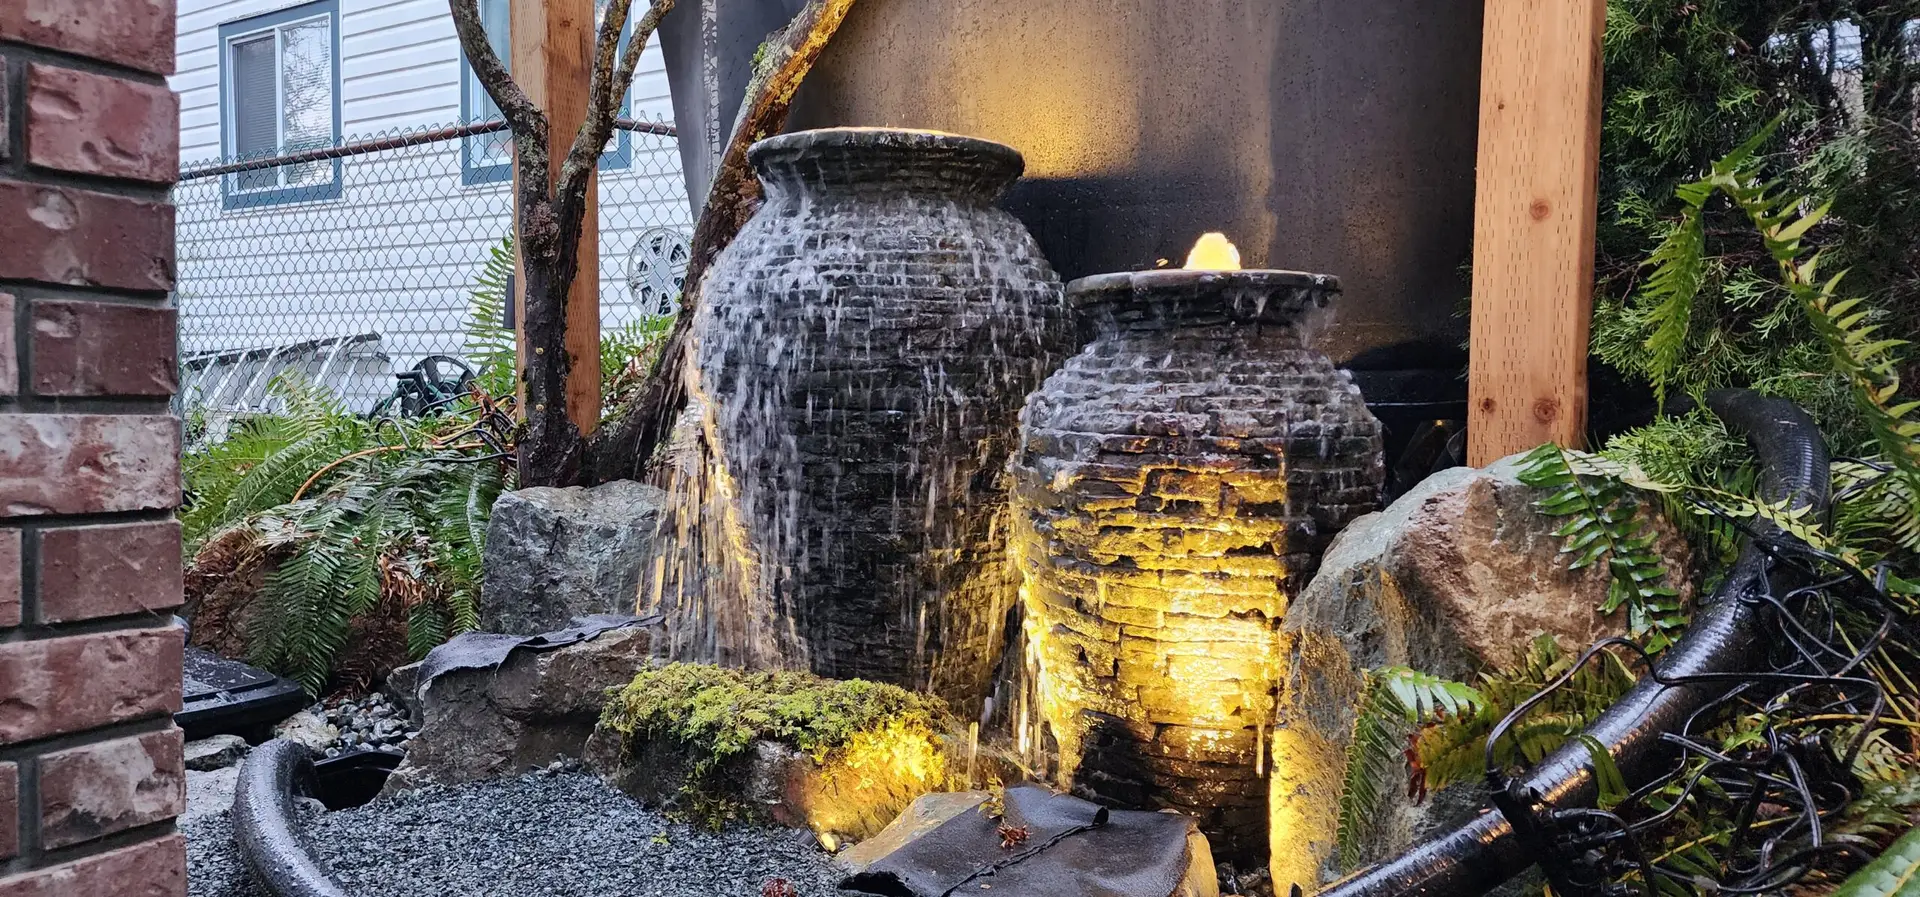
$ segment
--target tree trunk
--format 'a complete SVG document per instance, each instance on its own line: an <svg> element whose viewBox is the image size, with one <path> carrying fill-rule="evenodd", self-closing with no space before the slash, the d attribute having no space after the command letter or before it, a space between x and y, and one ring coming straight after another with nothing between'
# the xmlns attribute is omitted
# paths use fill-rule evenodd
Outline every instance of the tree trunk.
<svg viewBox="0 0 1920 897"><path fill-rule="evenodd" d="M644 479L655 453L664 442L686 399L683 366L688 353L692 324L705 272L758 208L762 197L761 186L747 159L747 149L755 142L783 130L795 92L853 5L854 0L810 0L781 33L768 39L762 63L748 87L748 102L743 106L717 171L690 244L690 256L678 316L659 355L656 368L641 394L617 412L617 420L595 433L582 474L588 485L616 479Z"/></svg>

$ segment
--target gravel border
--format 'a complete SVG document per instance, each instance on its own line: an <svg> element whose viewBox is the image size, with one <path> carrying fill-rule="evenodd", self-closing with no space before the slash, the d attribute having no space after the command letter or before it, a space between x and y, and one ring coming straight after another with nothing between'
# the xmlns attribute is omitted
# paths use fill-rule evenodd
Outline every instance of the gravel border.
<svg viewBox="0 0 1920 897"><path fill-rule="evenodd" d="M541 897L757 897L771 878L787 878L801 897L833 895L844 871L804 831L745 827L709 832L669 821L584 772L555 770L529 773L518 778L417 791L331 814L307 808L307 830L314 850L351 895L370 897L465 897L472 894ZM233 846L230 812L222 811L179 826L187 838L189 897L268 897L249 880Z"/></svg>

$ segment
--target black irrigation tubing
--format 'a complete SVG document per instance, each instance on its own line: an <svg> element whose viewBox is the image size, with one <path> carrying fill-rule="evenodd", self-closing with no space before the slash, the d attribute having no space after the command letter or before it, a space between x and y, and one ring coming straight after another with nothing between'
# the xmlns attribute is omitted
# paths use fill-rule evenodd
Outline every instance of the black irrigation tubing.
<svg viewBox="0 0 1920 897"><path fill-rule="evenodd" d="M1689 730L1708 707L1721 707L1758 681L1783 682L1771 661L1764 627L1780 605L1764 599L1799 572L1789 554L1822 555L1768 524L1734 523L1747 539L1725 581L1697 612L1683 637L1647 666L1649 673L1583 732L1604 747L1631 791L1667 783L1691 752L1668 736ZM1566 857L1548 832L1597 811L1597 777L1585 738L1574 738L1516 780L1495 769L1493 806L1462 826L1419 845L1395 859L1356 872L1321 891L1322 897L1470 897L1488 892L1541 859ZM1827 512L1832 464L1813 419L1792 403L1743 390L1716 390L1707 396L1709 407L1734 429L1745 433L1761 462L1761 501ZM1606 814L1619 825L1629 868L1639 873L1646 891L1655 891L1658 872L1634 835L1636 828L1617 814ZM1569 875L1583 873L1576 889L1584 893L1618 893L1587 868L1552 869L1557 886L1568 884ZM1489 734L1489 747L1523 713L1542 700L1536 695ZM1834 684L1829 677L1802 676L1792 682ZM1601 644L1582 656L1581 665L1609 645ZM1756 779L1753 795L1773 788ZM1769 863L1757 873L1778 872L1779 864ZM1804 805L1817 816L1817 802ZM1876 694L1876 711L1885 698Z"/></svg>

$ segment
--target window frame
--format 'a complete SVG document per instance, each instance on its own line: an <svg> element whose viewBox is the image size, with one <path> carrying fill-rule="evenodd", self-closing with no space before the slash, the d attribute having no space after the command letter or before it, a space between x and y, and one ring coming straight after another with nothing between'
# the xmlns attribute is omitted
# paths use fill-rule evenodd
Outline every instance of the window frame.
<svg viewBox="0 0 1920 897"><path fill-rule="evenodd" d="M462 184L466 186L487 185L509 181L512 177L513 167L511 158L501 163L476 163L473 157L474 137L461 139L460 151ZM462 46L459 53L461 118L464 124L477 124L487 120L476 117L476 111L484 91L478 84L465 50ZM604 172L630 168L632 164L632 136L627 130L615 128L612 147L603 152L599 159L598 170ZM616 118L631 117L631 85L616 111ZM635 15L630 11L622 33L621 46L631 39ZM511 58L501 60L511 69ZM483 4L480 8L483 14L482 26L486 26Z"/></svg>
<svg viewBox="0 0 1920 897"><path fill-rule="evenodd" d="M237 153L237 98L231 73L233 44L269 34L274 44L277 142L284 153L285 110L282 105L285 73L283 61L284 43L278 32L293 25L324 19L328 24L331 59L331 140L336 147L341 140L342 101L341 42L338 0L313 0L304 3L223 23L218 28L218 63L220 123L223 156L234 157ZM326 183L243 190L235 188L237 174L221 177L223 209L232 210L263 206L337 199L342 195L342 160L331 159L331 177Z"/></svg>

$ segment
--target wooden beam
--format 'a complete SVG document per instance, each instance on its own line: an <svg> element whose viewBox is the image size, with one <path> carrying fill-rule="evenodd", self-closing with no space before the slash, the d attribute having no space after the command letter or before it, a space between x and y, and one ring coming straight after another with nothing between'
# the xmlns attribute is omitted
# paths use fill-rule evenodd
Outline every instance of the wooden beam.
<svg viewBox="0 0 1920 897"><path fill-rule="evenodd" d="M1485 0L1473 263L1469 382L1468 463L1478 466L1548 441L1575 448L1583 444L1587 398L1586 364L1592 299L1601 98L1601 45L1606 0Z"/></svg>
<svg viewBox="0 0 1920 897"><path fill-rule="evenodd" d="M558 178L563 161L585 119L589 96L594 34L594 0L512 0L510 20L511 72L528 95L546 114L550 123L551 177ZM588 185L576 276L568 293L566 347L572 363L567 386L567 413L584 436L593 432L601 413L600 373L599 251L596 178ZM523 313L516 315L516 335L524 355Z"/></svg>

